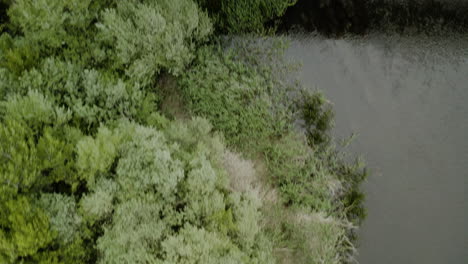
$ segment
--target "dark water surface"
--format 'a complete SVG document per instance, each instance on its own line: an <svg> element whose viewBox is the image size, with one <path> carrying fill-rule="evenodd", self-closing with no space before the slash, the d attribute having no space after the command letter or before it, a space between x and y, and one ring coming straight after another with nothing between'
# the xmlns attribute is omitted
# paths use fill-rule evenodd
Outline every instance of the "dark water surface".
<svg viewBox="0 0 468 264"><path fill-rule="evenodd" d="M335 134L339 137L345 137L353 133L359 134L349 149L354 153L362 154L372 172L364 187L367 197L366 205L369 214L360 232L359 262L363 264L468 264L468 199L466 192L468 185L468 38L455 35L437 38L372 35L358 39L332 40L319 37L292 37L292 42L287 54L288 58L299 60L303 65L300 78L305 85L322 90L333 103L336 116Z"/></svg>

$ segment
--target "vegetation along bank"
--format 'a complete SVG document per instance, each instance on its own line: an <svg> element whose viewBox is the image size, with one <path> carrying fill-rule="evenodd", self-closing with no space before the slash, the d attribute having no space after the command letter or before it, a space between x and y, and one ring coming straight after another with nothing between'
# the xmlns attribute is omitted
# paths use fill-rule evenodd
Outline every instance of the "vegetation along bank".
<svg viewBox="0 0 468 264"><path fill-rule="evenodd" d="M0 263L347 263L353 260L356 228L365 214L359 184L366 175L360 163L347 163L329 135L333 115L329 104L320 93L312 93L294 82L284 81L293 68L281 60L285 43L279 38L259 42L260 36L273 33L281 23L278 19L296 2L288 0L199 1L185 0L65 0L0 0Z"/></svg>

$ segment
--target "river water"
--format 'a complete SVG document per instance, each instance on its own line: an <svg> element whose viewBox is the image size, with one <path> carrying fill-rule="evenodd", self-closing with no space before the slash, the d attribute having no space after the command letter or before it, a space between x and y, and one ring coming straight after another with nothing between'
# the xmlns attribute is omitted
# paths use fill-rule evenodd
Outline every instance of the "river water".
<svg viewBox="0 0 468 264"><path fill-rule="evenodd" d="M335 135L342 138L354 133L359 134L348 150L364 157L371 171L371 176L364 185L368 215L360 231L358 261L362 264L468 264L468 198L466 193L468 185L468 39L462 36L438 37L429 38L421 36L406 37L375 34L357 39L332 40L317 36L294 37L286 54L288 58L302 62L299 79L311 89L321 89L335 107Z"/></svg>

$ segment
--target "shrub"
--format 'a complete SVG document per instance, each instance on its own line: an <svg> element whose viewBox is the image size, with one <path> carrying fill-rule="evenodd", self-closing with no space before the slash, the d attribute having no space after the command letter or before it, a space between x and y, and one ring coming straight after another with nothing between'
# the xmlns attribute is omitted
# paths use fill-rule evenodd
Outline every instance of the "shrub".
<svg viewBox="0 0 468 264"><path fill-rule="evenodd" d="M223 54L222 51L210 48L200 49L197 57L196 66L186 73L179 83L185 100L193 114L203 116L209 119L216 128L223 132L230 146L252 153L258 151L264 142L278 135L287 128L287 116L282 113L275 113L273 109L274 100L270 95L271 86L269 82L247 65L235 60L230 54Z"/></svg>
<svg viewBox="0 0 468 264"><path fill-rule="evenodd" d="M304 121L305 131L308 142L309 145L317 147L329 144L331 139L329 133L332 126L333 113L330 106L327 102L323 95L319 93L312 93L302 92L301 100L302 101L298 103L302 109L301 108L302 117L301 117Z"/></svg>
<svg viewBox="0 0 468 264"><path fill-rule="evenodd" d="M5 30L7 29L8 23L8 17L6 13L11 2L10 0L1 0L0 3L0 34Z"/></svg>
<svg viewBox="0 0 468 264"><path fill-rule="evenodd" d="M296 0L243 0L239 1L231 0L224 0L220 1L210 0L196 0L200 5L208 10L219 30L223 33L232 33L236 34L241 33L256 32L256 33L265 31L265 24L274 20L282 16L285 12L286 8L295 4Z"/></svg>

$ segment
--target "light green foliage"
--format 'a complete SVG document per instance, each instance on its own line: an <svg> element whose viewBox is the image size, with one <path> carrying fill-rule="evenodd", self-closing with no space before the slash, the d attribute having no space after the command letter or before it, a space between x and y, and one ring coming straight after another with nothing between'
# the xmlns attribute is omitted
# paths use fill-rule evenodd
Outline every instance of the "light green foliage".
<svg viewBox="0 0 468 264"><path fill-rule="evenodd" d="M76 145L77 160L76 165L80 173L81 177L87 181L88 186L92 187L95 183L95 178L97 173L104 174L109 170L117 155L117 146L120 142L120 137L105 127L100 127L95 138L90 137L90 136L82 138Z"/></svg>
<svg viewBox="0 0 468 264"><path fill-rule="evenodd" d="M16 199L10 200L6 203L6 211L3 211L1 217L4 218L8 215L8 222L2 221L5 226L0 230L0 259L8 263L15 263L18 258L35 254L39 249L44 248L54 239L55 235L49 228L49 223L48 218L42 210L31 203L30 199L23 196Z"/></svg>
<svg viewBox="0 0 468 264"><path fill-rule="evenodd" d="M74 163L68 158L72 155L73 147L69 142L55 138L52 129L46 128L40 137L37 144L34 143L34 136L31 131L16 121L10 120L1 123L0 134L0 151L1 155L0 162L0 180L2 184L1 192L3 197L10 197L19 192L26 192L39 189L54 182L64 181L72 185L76 179L73 170Z"/></svg>
<svg viewBox="0 0 468 264"><path fill-rule="evenodd" d="M51 124L55 119L55 110L53 106L51 101L46 99L43 95L36 91L29 91L26 97L14 95L8 101L0 103L4 109L5 115L14 120L19 120L23 121L31 127L36 127L40 124Z"/></svg>
<svg viewBox="0 0 468 264"><path fill-rule="evenodd" d="M69 119L70 113L59 107L53 107L51 102L39 93L31 91L25 97L15 96L4 102L0 102L3 111L0 111L4 117L0 147L5 165L0 170L5 170L4 174L0 177L4 177L3 181L11 187L30 189L34 182L35 188L63 180L71 184L75 178L73 168L74 164L69 158L72 154L76 138L80 136L72 129L62 125Z"/></svg>
<svg viewBox="0 0 468 264"><path fill-rule="evenodd" d="M160 216L162 213L162 201L157 199L151 198L152 195L145 195L143 199L139 198L135 198L124 201L117 206L113 215L112 224L111 228L106 228L104 234L97 242L97 248L102 255L98 262L103 263L155 263L157 258L158 248L159 243L163 235L168 232L168 228L167 224Z"/></svg>
<svg viewBox="0 0 468 264"><path fill-rule="evenodd" d="M80 216L76 213L76 205L74 199L71 197L59 194L42 194L39 200L39 205L44 211L47 215L50 220L51 229L57 234L57 238L60 244L67 244L73 241L79 229L80 225L82 221Z"/></svg>
<svg viewBox="0 0 468 264"><path fill-rule="evenodd" d="M162 198L167 200L167 202L173 202L171 198L179 182L184 177L184 172L180 162L171 158L171 146L167 144L165 137L162 133L151 128L140 127L136 127L132 140L123 144L122 149L122 155L116 169L116 181L122 189L122 199L124 199L146 193L157 193Z"/></svg>
<svg viewBox="0 0 468 264"><path fill-rule="evenodd" d="M165 257L164 264L175 263L188 264L205 263L209 264L222 263L234 264L235 263L256 263L252 261L249 261L249 257L224 237L218 234L191 226L186 226L176 235L170 237L162 243L163 250Z"/></svg>
<svg viewBox="0 0 468 264"><path fill-rule="evenodd" d="M101 177L93 187L92 185L92 192L86 195L80 200L81 208L85 217L92 223L96 221L102 220L110 216L113 210L113 202L115 195L118 190L118 185L112 180Z"/></svg>
<svg viewBox="0 0 468 264"><path fill-rule="evenodd" d="M278 211L279 215L272 215L269 217L276 217L276 224L281 226L281 231L277 230L276 233L280 239L277 241L279 249L275 252L276 257L280 263L290 263L293 259L295 263L311 263L315 264L324 263L331 264L348 263L349 259L343 254L350 245L347 240L344 226L348 223L331 216L324 216L324 214L319 212L311 212L306 209L288 210L281 209L282 213Z"/></svg>
<svg viewBox="0 0 468 264"><path fill-rule="evenodd" d="M233 206L232 212L236 216L237 226L237 236L238 242L244 250L251 251L257 241L256 242L256 238L261 231L261 227L256 219L258 219L262 216L258 210L262 204L255 203L257 202L245 192L242 196L238 193L234 193L229 197Z"/></svg>
<svg viewBox="0 0 468 264"><path fill-rule="evenodd" d="M118 1L115 8L106 9L102 15L102 21L98 25L100 31L99 38L115 48L116 58L115 61L119 67L126 69L127 76L133 79L146 84L158 73L162 70L167 70L170 74L178 75L193 58L195 43L205 40L211 32L211 24L206 14L200 11L195 3L190 0L176 0L140 1L130 0L128 1Z"/></svg>
<svg viewBox="0 0 468 264"><path fill-rule="evenodd" d="M166 137L178 144L178 148L173 151L176 158L184 162L185 166L192 158L197 158L191 153L202 153L207 159L211 161L211 165L217 168L221 166L223 152L225 147L222 135L214 131L213 127L207 119L196 117L190 122L180 121L175 121L170 123L165 130Z"/></svg>
<svg viewBox="0 0 468 264"><path fill-rule="evenodd" d="M119 79L107 74L94 70L88 70L74 63L61 61L53 58L49 58L44 60L40 68L35 68L24 73L14 85L14 90L18 93L26 94L32 90L38 90L43 94L48 97L51 102L57 105L63 105L68 109L67 114L71 116L73 122L86 128L93 126L97 126L98 123L122 117L136 117L140 110L147 107L149 103L155 107L152 98L155 96L146 94L140 85L136 84L128 84Z"/></svg>
<svg viewBox="0 0 468 264"><path fill-rule="evenodd" d="M187 178L185 183L182 187L184 192L183 201L187 204L186 211L186 217L190 222L198 225L202 225L206 217L212 220L225 220L223 219L216 219L210 217L226 210L226 206L223 193L217 188L217 173L206 158L200 152L200 157L192 160L190 164L190 170L187 174ZM224 228L223 223L217 223L215 222L210 225Z"/></svg>
<svg viewBox="0 0 468 264"><path fill-rule="evenodd" d="M221 138L211 132L211 127L206 120L197 118L187 122L174 122L163 131L123 121L112 130L102 128L94 138L85 138L78 145L82 144L83 151L87 146L98 145L90 152L98 152L95 156L103 171L99 173L92 162L78 163L83 171L90 169L95 172L96 184L90 184L91 193L86 195L80 202L84 218L92 225L100 221L109 221L104 227L104 234L97 239L97 246L100 256L98 263L143 263L160 261L169 263L177 258L185 262L186 255L180 256L164 245L180 243L180 247L194 247L190 261L199 260L213 261L219 258L224 259L229 263L271 263L271 245L265 242L259 222L261 216L258 210L260 205L254 202L244 193L229 194L226 173L222 166L220 157L224 150ZM115 152L110 156L105 147L98 147L105 137L114 143ZM212 240L214 244L198 245L191 245L194 233L201 238ZM187 232L182 230L189 225L201 231ZM115 171L110 169L108 164L115 164ZM81 160L80 155L86 156L86 152L80 152L78 160ZM122 139L113 142L112 136Z"/></svg>
<svg viewBox="0 0 468 264"><path fill-rule="evenodd" d="M193 58L193 54L197 45L206 41L212 31L209 19L191 0L129 1L118 1L114 4L110 1L58 1L44 0L36 1L22 0L13 2L8 12L13 29L21 36L12 37L6 33L0 37L0 58L1 76L5 83L0 84L0 97L18 93L24 95L33 90L37 90L47 97L55 104L68 108L72 115L72 123L83 130L95 132L100 123L124 117L140 121L144 123L151 119L156 108L158 96L152 88L161 70L176 75L183 71Z"/></svg>

